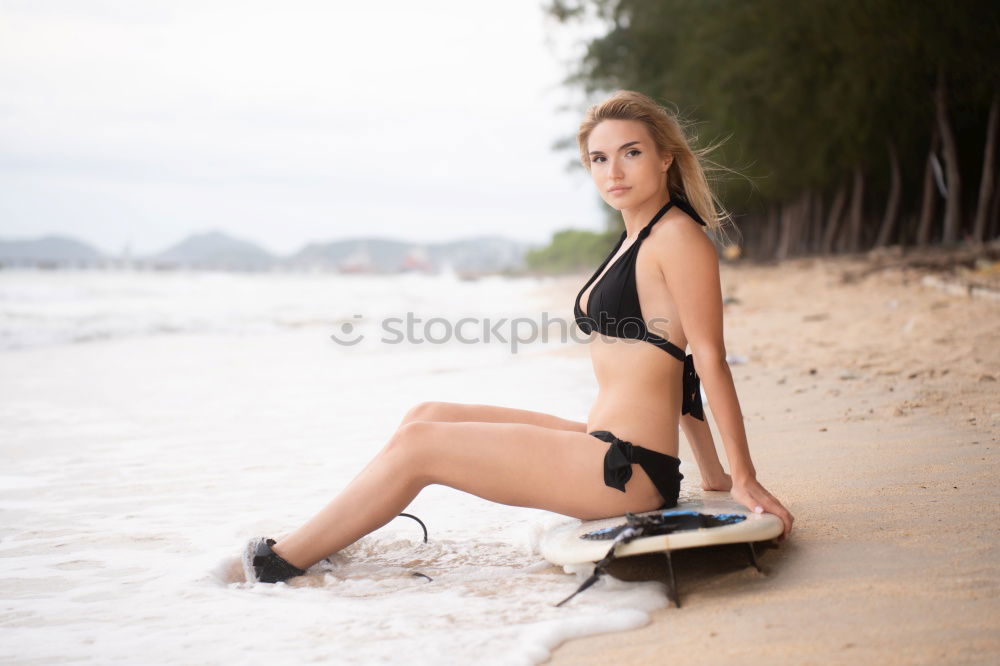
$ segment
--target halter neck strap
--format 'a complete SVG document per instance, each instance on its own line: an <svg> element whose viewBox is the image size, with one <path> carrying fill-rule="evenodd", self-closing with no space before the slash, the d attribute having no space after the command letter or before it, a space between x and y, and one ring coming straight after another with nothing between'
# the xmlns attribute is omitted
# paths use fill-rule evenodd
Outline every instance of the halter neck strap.
<svg viewBox="0 0 1000 666"><path fill-rule="evenodd" d="M640 232L637 240L641 240L649 234L651 228L676 202L675 198L671 198L654 216L651 220Z"/></svg>

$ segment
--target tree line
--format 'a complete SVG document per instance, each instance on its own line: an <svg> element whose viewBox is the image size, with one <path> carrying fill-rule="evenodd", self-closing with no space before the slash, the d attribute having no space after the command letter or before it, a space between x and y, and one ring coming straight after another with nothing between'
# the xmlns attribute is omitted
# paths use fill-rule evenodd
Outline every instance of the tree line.
<svg viewBox="0 0 1000 666"><path fill-rule="evenodd" d="M689 124L689 138L699 146L701 133L721 137L708 165L714 190L734 216L741 238L739 253L756 259L777 260L800 255L852 253L890 245L913 246L980 244L1000 237L1000 185L995 167L1000 90L1000 3L968 0L815 0L793 3L776 0L554 0L544 8L558 25L598 16L607 30L587 43L584 55L562 83L582 90L591 101L620 88L639 90L676 111ZM618 232L598 234L589 245L578 233L557 235L550 246L528 256L529 265L569 268L600 258L620 232L620 216L612 210L608 227ZM576 150L574 134L556 142L556 148ZM588 255L570 259L574 247Z"/></svg>

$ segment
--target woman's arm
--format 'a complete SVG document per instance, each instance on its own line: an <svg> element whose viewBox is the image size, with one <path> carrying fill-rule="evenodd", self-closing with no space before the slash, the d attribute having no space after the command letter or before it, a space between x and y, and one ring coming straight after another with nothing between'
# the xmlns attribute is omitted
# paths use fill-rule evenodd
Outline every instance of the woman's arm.
<svg viewBox="0 0 1000 666"><path fill-rule="evenodd" d="M718 353L714 347L701 349L701 355L691 345L695 366L712 408L712 412L724 443L734 483L756 478L756 471L751 459L742 414L731 373L725 358L724 348Z"/></svg>
<svg viewBox="0 0 1000 666"><path fill-rule="evenodd" d="M732 479L724 470L718 455L713 437L708 422L697 419L689 414L684 414L681 418L680 425L691 448L700 472L703 490L714 490L729 491L732 487Z"/></svg>
<svg viewBox="0 0 1000 666"><path fill-rule="evenodd" d="M757 481L755 468L751 459L741 411L732 376L726 358L723 331L722 301L718 259L714 245L697 224L680 221L675 224L662 224L661 233L651 235L664 279L678 309L682 326L692 350L695 367L712 408L712 413L723 442L732 477L732 497L751 510L771 512L783 520L785 528L781 538L786 538L791 529L794 518L786 508Z"/></svg>

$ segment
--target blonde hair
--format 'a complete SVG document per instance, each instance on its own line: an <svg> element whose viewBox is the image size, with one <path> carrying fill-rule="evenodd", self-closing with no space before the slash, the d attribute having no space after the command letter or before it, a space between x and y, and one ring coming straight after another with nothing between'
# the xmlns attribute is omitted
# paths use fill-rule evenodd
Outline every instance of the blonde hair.
<svg viewBox="0 0 1000 666"><path fill-rule="evenodd" d="M693 149L690 145L696 137L688 138L684 129L691 124L681 122L677 113L672 113L644 94L629 90L618 90L607 99L590 107L580 125L577 137L581 160L588 173L591 169L588 147L589 136L595 127L604 120L635 120L644 124L660 155L671 154L673 159L667 171L666 178L671 198L678 196L689 203L714 233L720 234L724 221L732 221L732 214L724 208L713 193L706 176L706 170L729 170L706 159L706 155L717 148L719 144L700 149Z"/></svg>

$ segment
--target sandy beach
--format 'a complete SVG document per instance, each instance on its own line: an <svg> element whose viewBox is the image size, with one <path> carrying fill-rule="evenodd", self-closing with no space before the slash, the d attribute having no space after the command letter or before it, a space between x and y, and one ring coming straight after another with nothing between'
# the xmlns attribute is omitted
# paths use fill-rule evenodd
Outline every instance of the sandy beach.
<svg viewBox="0 0 1000 666"><path fill-rule="evenodd" d="M550 664L683 664L996 663L1000 656L1000 499L997 489L1000 422L1000 303L990 298L969 296L963 288L942 289L950 280L912 267L873 271L868 257L790 261L778 266L723 265L722 272L727 353L747 357L746 364L731 364L759 479L797 518L789 540L758 555L764 574L752 569L737 546L679 552L674 559L683 607L654 610L652 622L639 629L569 641L554 651ZM626 579L666 579L661 559L642 557L616 563L611 573ZM559 297L571 302L578 280L567 280ZM680 458L694 464L683 438ZM586 355L586 346L560 352Z"/></svg>

